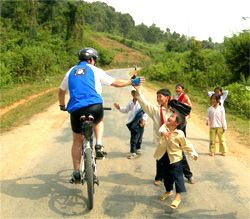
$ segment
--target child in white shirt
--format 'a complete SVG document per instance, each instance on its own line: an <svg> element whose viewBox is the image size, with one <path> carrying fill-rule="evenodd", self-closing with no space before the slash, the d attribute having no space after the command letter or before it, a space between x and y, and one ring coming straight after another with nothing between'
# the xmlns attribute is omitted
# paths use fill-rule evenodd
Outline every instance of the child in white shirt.
<svg viewBox="0 0 250 219"><path fill-rule="evenodd" d="M131 112L129 115L128 121L127 125L131 133L130 144L131 147L129 156L126 158L131 159L141 154L141 147L142 139L144 131L144 127L146 123L148 116L147 114L143 112L140 105L137 100L136 96L135 98L136 89L132 86L131 94L133 98L126 106L127 107L120 107L119 103L114 103L115 108L117 108L120 112L125 113Z"/></svg>

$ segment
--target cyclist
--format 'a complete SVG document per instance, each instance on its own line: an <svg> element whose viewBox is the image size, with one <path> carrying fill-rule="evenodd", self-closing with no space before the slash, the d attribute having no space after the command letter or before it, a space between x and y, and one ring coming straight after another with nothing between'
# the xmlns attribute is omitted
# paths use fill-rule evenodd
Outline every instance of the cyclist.
<svg viewBox="0 0 250 219"><path fill-rule="evenodd" d="M70 97L67 107L67 111L70 113L71 125L73 133L72 156L74 170L72 179L71 180L72 183L80 183L80 172L79 172L81 156L81 148L83 140L83 136L81 134L81 127L80 116L85 113L92 114L94 118L93 127L96 139L95 149L97 158L103 158L106 153L104 152L102 143L104 130L103 113L103 105L102 107L103 100L101 96L102 88L101 84L110 85L116 87L122 87L132 85L140 85L144 83L145 79L141 77L135 79L123 80L113 78L103 70L95 66L97 62L98 53L94 48L87 47L79 51L78 56L80 61L77 66L72 67L66 74L61 84L58 95L59 99L59 105L61 110L66 110L65 103L65 95L68 88Z"/></svg>

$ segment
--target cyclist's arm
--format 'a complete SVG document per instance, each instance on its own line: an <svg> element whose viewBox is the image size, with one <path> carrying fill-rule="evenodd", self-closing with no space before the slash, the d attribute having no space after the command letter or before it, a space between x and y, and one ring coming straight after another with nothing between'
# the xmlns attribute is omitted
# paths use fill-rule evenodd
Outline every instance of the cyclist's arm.
<svg viewBox="0 0 250 219"><path fill-rule="evenodd" d="M65 91L60 88L58 93L59 103L60 106L65 106L65 99L66 91Z"/></svg>
<svg viewBox="0 0 250 219"><path fill-rule="evenodd" d="M132 85L132 81L130 79L128 80L115 79L113 83L112 82L111 86L118 87L122 87ZM145 81L144 77L140 77L140 84L138 85L142 85Z"/></svg>
<svg viewBox="0 0 250 219"><path fill-rule="evenodd" d="M118 87L122 87L127 86L132 84L131 80L125 80L115 79L115 80L111 85L111 86Z"/></svg>

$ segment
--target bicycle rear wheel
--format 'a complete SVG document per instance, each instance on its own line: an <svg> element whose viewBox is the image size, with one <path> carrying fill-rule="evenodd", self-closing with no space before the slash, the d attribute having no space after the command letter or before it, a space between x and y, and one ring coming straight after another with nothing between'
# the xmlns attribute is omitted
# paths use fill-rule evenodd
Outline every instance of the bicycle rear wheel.
<svg viewBox="0 0 250 219"><path fill-rule="evenodd" d="M94 199L93 195L94 191L94 183L93 179L94 179L93 175L92 158L92 152L90 148L87 148L85 152L86 158L86 173L87 189L88 195L89 209L92 209L93 207L93 203Z"/></svg>

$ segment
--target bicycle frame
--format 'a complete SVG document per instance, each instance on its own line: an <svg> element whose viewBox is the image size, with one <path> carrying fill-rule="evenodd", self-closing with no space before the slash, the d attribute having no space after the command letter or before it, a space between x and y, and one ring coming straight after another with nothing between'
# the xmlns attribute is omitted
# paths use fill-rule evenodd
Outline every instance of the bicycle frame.
<svg viewBox="0 0 250 219"><path fill-rule="evenodd" d="M99 187L99 181L97 175L96 157L93 148L93 123L94 119L93 115L85 114L80 117L81 125L81 130L82 128L81 134L83 135L84 139L82 146L82 156L81 163L82 161L81 170L81 183L83 184L87 181L87 191L88 195L89 209L93 209L94 196L93 198L94 190L94 184L97 184ZM112 108L105 108L109 110Z"/></svg>
<svg viewBox="0 0 250 219"><path fill-rule="evenodd" d="M94 154L93 145L93 136L91 136L90 140L88 140L84 139L84 141L82 145L82 164L81 168L82 178L82 184L84 184L86 179L85 174L86 174L85 169L86 164L85 153L86 155L85 151L89 148L90 148L92 153L91 152L92 156L93 168L94 179L98 182L94 182L97 183L99 186L99 183L97 179L97 172L96 159Z"/></svg>

